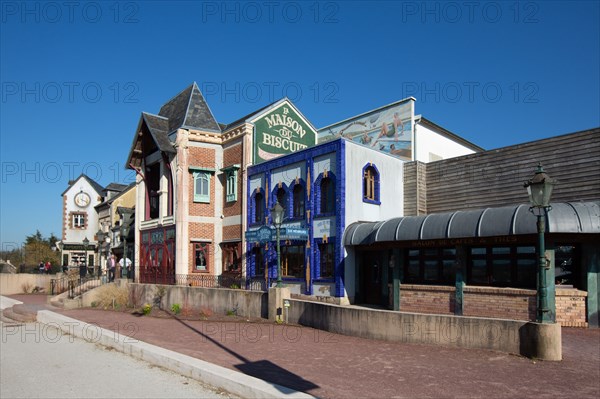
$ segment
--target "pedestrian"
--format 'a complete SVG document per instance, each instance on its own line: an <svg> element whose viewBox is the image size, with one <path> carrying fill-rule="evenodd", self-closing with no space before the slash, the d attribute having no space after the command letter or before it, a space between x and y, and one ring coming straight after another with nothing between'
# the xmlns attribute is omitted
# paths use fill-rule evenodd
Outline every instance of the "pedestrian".
<svg viewBox="0 0 600 399"><path fill-rule="evenodd" d="M130 274L131 260L125 257L120 259L119 264L119 265L121 269L121 277L124 277L129 278Z"/></svg>
<svg viewBox="0 0 600 399"><path fill-rule="evenodd" d="M50 274L50 273L52 266L50 261L47 261L45 265L45 272L46 274Z"/></svg>
<svg viewBox="0 0 600 399"><path fill-rule="evenodd" d="M43 261L40 261L39 266L38 264L39 273L42 274L44 273L45 269L45 265Z"/></svg>
<svg viewBox="0 0 600 399"><path fill-rule="evenodd" d="M108 260L109 280L109 282L113 282L115 278L116 263L115 256L113 253L110 258Z"/></svg>

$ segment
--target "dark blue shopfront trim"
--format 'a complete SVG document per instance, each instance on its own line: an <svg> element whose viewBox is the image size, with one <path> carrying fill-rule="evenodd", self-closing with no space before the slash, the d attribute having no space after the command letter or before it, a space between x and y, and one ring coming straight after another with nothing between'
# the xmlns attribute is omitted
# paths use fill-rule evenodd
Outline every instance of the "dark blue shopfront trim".
<svg viewBox="0 0 600 399"><path fill-rule="evenodd" d="M285 222L294 222L305 220L309 231L308 243L310 247L306 249L305 258L305 266L310 264L310 276L305 294L313 295L313 282L328 283L335 282L335 297L342 297L344 293L344 253L342 242L345 225L345 140L338 139L327 143L256 165L250 166L248 170L248 182L258 174L263 174L264 184L270 184L271 171L293 164L304 161L307 175L310 175L310 181L302 181L285 187L288 197L287 214L292 214L292 205L289 199L293 194L292 190L295 184L303 184L305 191L305 218L288 218ZM322 237L314 237L313 224L314 218L330 217L335 216L335 236L328 237L329 242L335 242L335 269L333 278L320 278L320 269L318 253L318 243L322 242ZM318 199L318 187L317 180L322 179L322 174L314 176L314 158L335 152L336 160L336 166L334 171L328 171L328 175L332 178L335 189L336 205L334 213L318 214L320 203ZM268 249L265 253L268 261L268 275L270 279L276 278L277 262L276 242L270 242L262 246ZM256 267L252 249L256 244L252 242L247 242L247 271L250 276L255 276ZM253 197L248 184L248 201L247 225L255 227L260 224L252 223L255 217ZM265 194L270 196L267 201L269 205L265 211L265 217L271 220L270 209L275 203L275 194L279 186L267 187ZM302 278L282 278L288 283L307 282ZM306 244L306 241L292 240L289 245Z"/></svg>

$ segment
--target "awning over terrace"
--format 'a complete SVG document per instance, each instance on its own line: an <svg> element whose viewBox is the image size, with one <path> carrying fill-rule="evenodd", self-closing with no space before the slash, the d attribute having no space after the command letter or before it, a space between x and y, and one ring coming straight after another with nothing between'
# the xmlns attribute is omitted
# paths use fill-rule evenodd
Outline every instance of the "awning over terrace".
<svg viewBox="0 0 600 399"><path fill-rule="evenodd" d="M378 222L357 222L350 225L345 231L344 240L344 246L368 245L381 242L408 241L460 238L537 234L536 218L529 210L529 203L511 206L416 216L400 217ZM551 211L547 213L548 221L546 228L546 233L586 233L596 234L600 233L600 201L586 202L553 203Z"/></svg>

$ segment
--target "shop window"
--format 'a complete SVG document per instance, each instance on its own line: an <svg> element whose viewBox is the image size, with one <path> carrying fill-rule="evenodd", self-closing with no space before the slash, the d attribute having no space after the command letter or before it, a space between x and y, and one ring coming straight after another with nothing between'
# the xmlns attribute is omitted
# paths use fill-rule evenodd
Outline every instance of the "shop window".
<svg viewBox="0 0 600 399"><path fill-rule="evenodd" d="M493 247L477 247L471 248L469 258L467 270L467 284L476 285L488 285L506 287L513 287L534 288L536 285L536 254L534 246L497 246Z"/></svg>
<svg viewBox="0 0 600 399"><path fill-rule="evenodd" d="M300 184L295 184L293 190L293 218L303 218L305 213L305 191L304 187Z"/></svg>
<svg viewBox="0 0 600 399"><path fill-rule="evenodd" d="M335 247L333 243L328 243L326 244L319 244L318 249L319 247L320 272L320 278L334 278L334 271Z"/></svg>
<svg viewBox="0 0 600 399"><path fill-rule="evenodd" d="M232 243L222 244L223 254L223 271L236 272L241 271L241 259L240 255L241 251L241 243Z"/></svg>
<svg viewBox="0 0 600 399"><path fill-rule="evenodd" d="M194 202L209 203L210 201L210 173L201 171L193 171L194 183Z"/></svg>
<svg viewBox="0 0 600 399"><path fill-rule="evenodd" d="M285 246L281 248L281 261L282 277L304 278L304 255L305 251L304 246Z"/></svg>
<svg viewBox="0 0 600 399"><path fill-rule="evenodd" d="M72 222L73 228L85 228L85 214L81 213L75 213L71 216L73 217L73 221Z"/></svg>
<svg viewBox="0 0 600 399"><path fill-rule="evenodd" d="M405 269L405 281L412 283L442 284L449 285L454 285L455 281L455 266L456 248L429 248L427 249L412 249L408 250L408 257Z"/></svg>
<svg viewBox="0 0 600 399"><path fill-rule="evenodd" d="M557 285L571 285L576 288L580 287L581 283L579 246L568 244L561 244L556 246L555 253L555 277Z"/></svg>
<svg viewBox="0 0 600 399"><path fill-rule="evenodd" d="M208 243L193 243L194 251L194 272L205 272L209 270L209 266L210 244Z"/></svg>
<svg viewBox="0 0 600 399"><path fill-rule="evenodd" d="M252 251L254 257L254 261L255 271L254 276L264 276L265 272L265 259L263 251L263 248L259 247L255 247Z"/></svg>
<svg viewBox="0 0 600 399"><path fill-rule="evenodd" d="M379 173L376 167L371 163L363 166L363 202L371 203L379 205L380 203L380 182Z"/></svg>

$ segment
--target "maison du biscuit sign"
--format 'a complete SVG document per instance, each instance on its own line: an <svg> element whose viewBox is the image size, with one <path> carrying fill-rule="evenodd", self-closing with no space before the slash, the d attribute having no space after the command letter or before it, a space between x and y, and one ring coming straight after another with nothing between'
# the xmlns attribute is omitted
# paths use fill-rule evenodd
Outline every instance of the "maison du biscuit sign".
<svg viewBox="0 0 600 399"><path fill-rule="evenodd" d="M254 163L258 163L276 158L280 156L296 152L315 145L316 143L316 133L300 116L289 104L284 103L283 105L271 111L254 122L255 128Z"/></svg>

